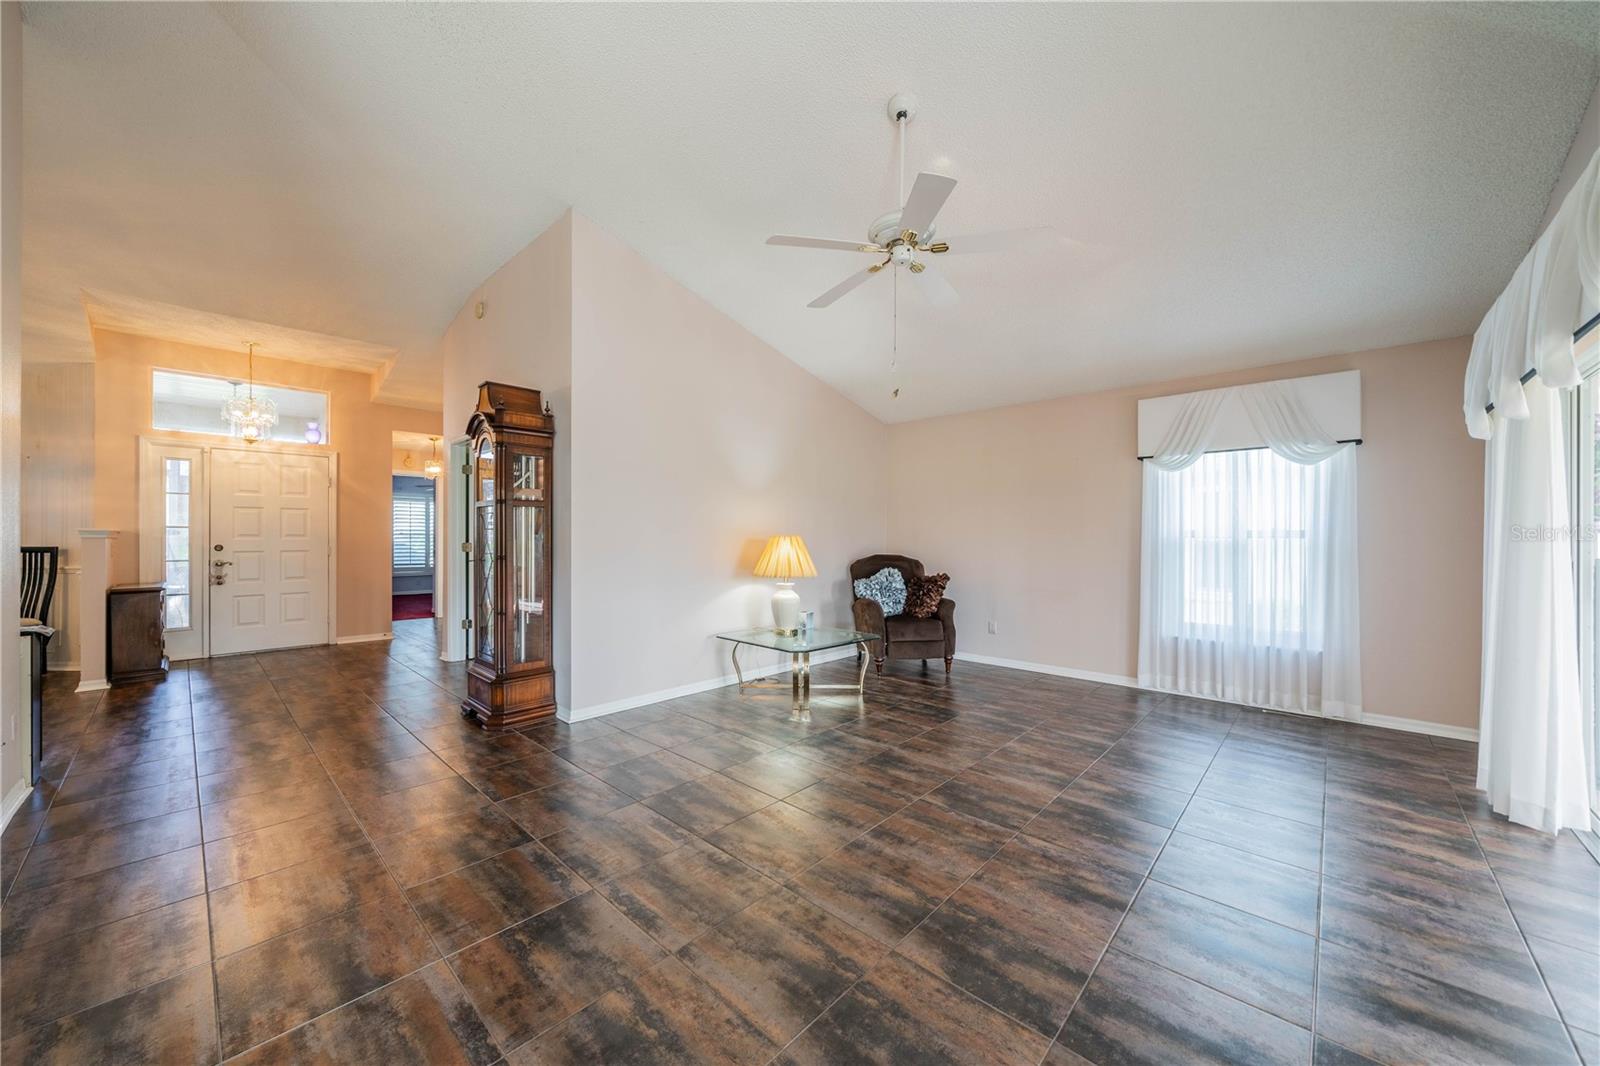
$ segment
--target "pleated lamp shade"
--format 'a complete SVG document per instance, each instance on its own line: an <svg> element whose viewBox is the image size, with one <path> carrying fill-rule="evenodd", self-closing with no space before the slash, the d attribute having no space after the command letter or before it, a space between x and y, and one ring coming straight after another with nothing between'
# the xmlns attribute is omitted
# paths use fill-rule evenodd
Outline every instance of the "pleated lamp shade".
<svg viewBox="0 0 1600 1066"><path fill-rule="evenodd" d="M775 535L768 540L754 568L754 576L786 581L817 576L817 571L802 538L797 535Z"/></svg>

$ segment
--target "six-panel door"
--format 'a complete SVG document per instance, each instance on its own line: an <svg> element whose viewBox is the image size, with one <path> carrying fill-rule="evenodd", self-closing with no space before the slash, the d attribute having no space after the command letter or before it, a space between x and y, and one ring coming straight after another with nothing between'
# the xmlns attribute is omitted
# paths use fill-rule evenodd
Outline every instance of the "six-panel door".
<svg viewBox="0 0 1600 1066"><path fill-rule="evenodd" d="M211 503L210 542L196 579L210 582L211 655L219 655L328 642L329 494L329 458L324 455L300 455L219 448L211 452Z"/></svg>

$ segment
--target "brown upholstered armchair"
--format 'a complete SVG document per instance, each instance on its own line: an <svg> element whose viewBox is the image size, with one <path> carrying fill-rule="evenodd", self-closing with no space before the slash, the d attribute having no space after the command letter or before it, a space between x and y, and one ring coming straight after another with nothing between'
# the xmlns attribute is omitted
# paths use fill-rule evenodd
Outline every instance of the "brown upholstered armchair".
<svg viewBox="0 0 1600 1066"><path fill-rule="evenodd" d="M924 576L924 565L918 560L899 555L879 554L857 560L850 565L853 619L856 630L877 634L881 638L874 659L875 671L881 675L884 659L916 659L943 658L946 672L950 673L955 647L954 602L947 598L941 599L935 617L916 618L903 614L886 618L880 605L872 599L854 598L854 581L869 577L886 567L899 568L909 587L911 578Z"/></svg>

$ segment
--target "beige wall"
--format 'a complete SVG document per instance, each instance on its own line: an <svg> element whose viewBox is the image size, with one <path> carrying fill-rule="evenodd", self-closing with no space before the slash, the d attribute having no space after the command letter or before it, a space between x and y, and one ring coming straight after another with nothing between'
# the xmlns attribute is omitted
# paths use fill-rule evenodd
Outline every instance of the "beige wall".
<svg viewBox="0 0 1600 1066"><path fill-rule="evenodd" d="M257 381L328 392L330 449L339 455L337 637L383 634L390 629L391 598L390 544L392 433L396 430L438 434L441 420L438 413L372 403L370 375L257 357L254 365ZM245 353L224 351L99 330L94 332L96 412L94 498L95 526L124 531L115 550L113 581L132 581L138 578L138 438L151 432L151 369L157 367L239 378L246 374ZM216 438L161 430L159 436L208 443Z"/></svg>
<svg viewBox="0 0 1600 1066"><path fill-rule="evenodd" d="M1135 457L1136 399L1192 389L1355 368L1363 371L1364 444L1360 464L1364 682L1367 713L1470 728L1476 720L1482 452L1461 428L1458 399L1468 342L1453 340L1320 359L886 427L671 280L598 225L570 212L482 284L466 302L443 340L447 437L460 435L479 380L492 379L544 389L557 414L557 664L562 712L581 716L720 677L729 669L712 632L767 622L770 586L747 575L762 538L781 529L805 535L822 576L798 586L806 606L830 623L848 621L847 562L871 551L900 549L952 574L963 651L1127 680L1136 674L1140 469Z"/></svg>
<svg viewBox="0 0 1600 1066"><path fill-rule="evenodd" d="M729 674L726 646L710 637L716 631L770 623L771 584L749 576L764 538L779 532L800 533L811 551L820 576L797 583L804 609L816 610L819 621L841 625L849 620L848 562L880 548L886 532L881 461L888 444L887 427L655 268L615 236L580 214L572 218L573 392L580 437L573 453L575 598L572 703L580 711Z"/></svg>
<svg viewBox="0 0 1600 1066"><path fill-rule="evenodd" d="M429 445L421 445L411 446L396 442L392 445L391 456L391 472L395 475L414 477L426 477L425 464L434 456L433 448ZM443 446L441 441L441 463L443 459Z"/></svg>
<svg viewBox="0 0 1600 1066"><path fill-rule="evenodd" d="M493 381L539 389L556 418L555 467L552 500L555 539L552 644L558 707L569 708L571 679L572 513L571 461L573 442L579 431L573 422L571 328L571 212L566 213L472 292L441 339L446 442L463 436L482 381ZM460 502L466 498L456 470L447 461L441 499ZM440 559L455 559L448 544L441 547ZM482 319L475 312L480 301L485 306ZM456 602L446 591L446 603Z"/></svg>
<svg viewBox="0 0 1600 1066"><path fill-rule="evenodd" d="M23 366L21 499L20 510L23 544L60 547L60 568L48 621L57 631L49 646L50 668L74 669L79 661L78 619L79 529L93 528L94 454L94 365L90 363L30 363Z"/></svg>
<svg viewBox="0 0 1600 1066"><path fill-rule="evenodd" d="M1134 453L1138 398L1262 380L1352 369L1362 370L1364 440L1359 460L1363 683L1365 712L1464 728L1476 727L1481 601L1482 446L1467 436L1460 417L1460 388L1470 340L1456 339L1331 357L903 424L891 428L889 549L919 556L932 569L950 572L962 651L1122 678L1137 674L1137 647L1141 473Z"/></svg>
<svg viewBox="0 0 1600 1066"><path fill-rule="evenodd" d="M884 455L889 434L884 426L660 272L616 238L580 215L567 213L470 295L444 339L446 425L459 435L480 381L489 379L541 388L557 419L555 655L561 711L582 716L720 678L730 671L725 649L711 633L768 622L771 586L748 575L761 541L777 531L803 534L822 575L798 586L805 606L832 623L848 620L847 561L877 548L886 532L880 475L873 459ZM487 306L482 320L473 311L479 299Z"/></svg>
<svg viewBox="0 0 1600 1066"><path fill-rule="evenodd" d="M0 822L9 817L14 805L26 794L29 747L25 726L24 690L18 645L14 639L20 603L20 479L21 315L20 252L22 113L22 42L21 4L8 0L0 5L0 631L7 635L0 647L0 764Z"/></svg>

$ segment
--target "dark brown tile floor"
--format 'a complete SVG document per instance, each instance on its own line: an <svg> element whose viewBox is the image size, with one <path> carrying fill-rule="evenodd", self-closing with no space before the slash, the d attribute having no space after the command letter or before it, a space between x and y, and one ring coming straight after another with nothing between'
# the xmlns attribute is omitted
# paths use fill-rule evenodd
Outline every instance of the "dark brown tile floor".
<svg viewBox="0 0 1600 1066"><path fill-rule="evenodd" d="M1600 873L1590 840L1536 835L1491 816L1473 789L1473 746L961 663L951 677L899 664L870 684L865 706L824 700L801 722L785 706L724 689L584 722L488 737L458 719L462 667L437 662L431 622L397 622L394 642L221 659L175 670L165 683L79 698L66 674L49 678L47 782L0 837L0 1029L5 1062L398 1062L1169 1063L1600 1063Z"/></svg>

